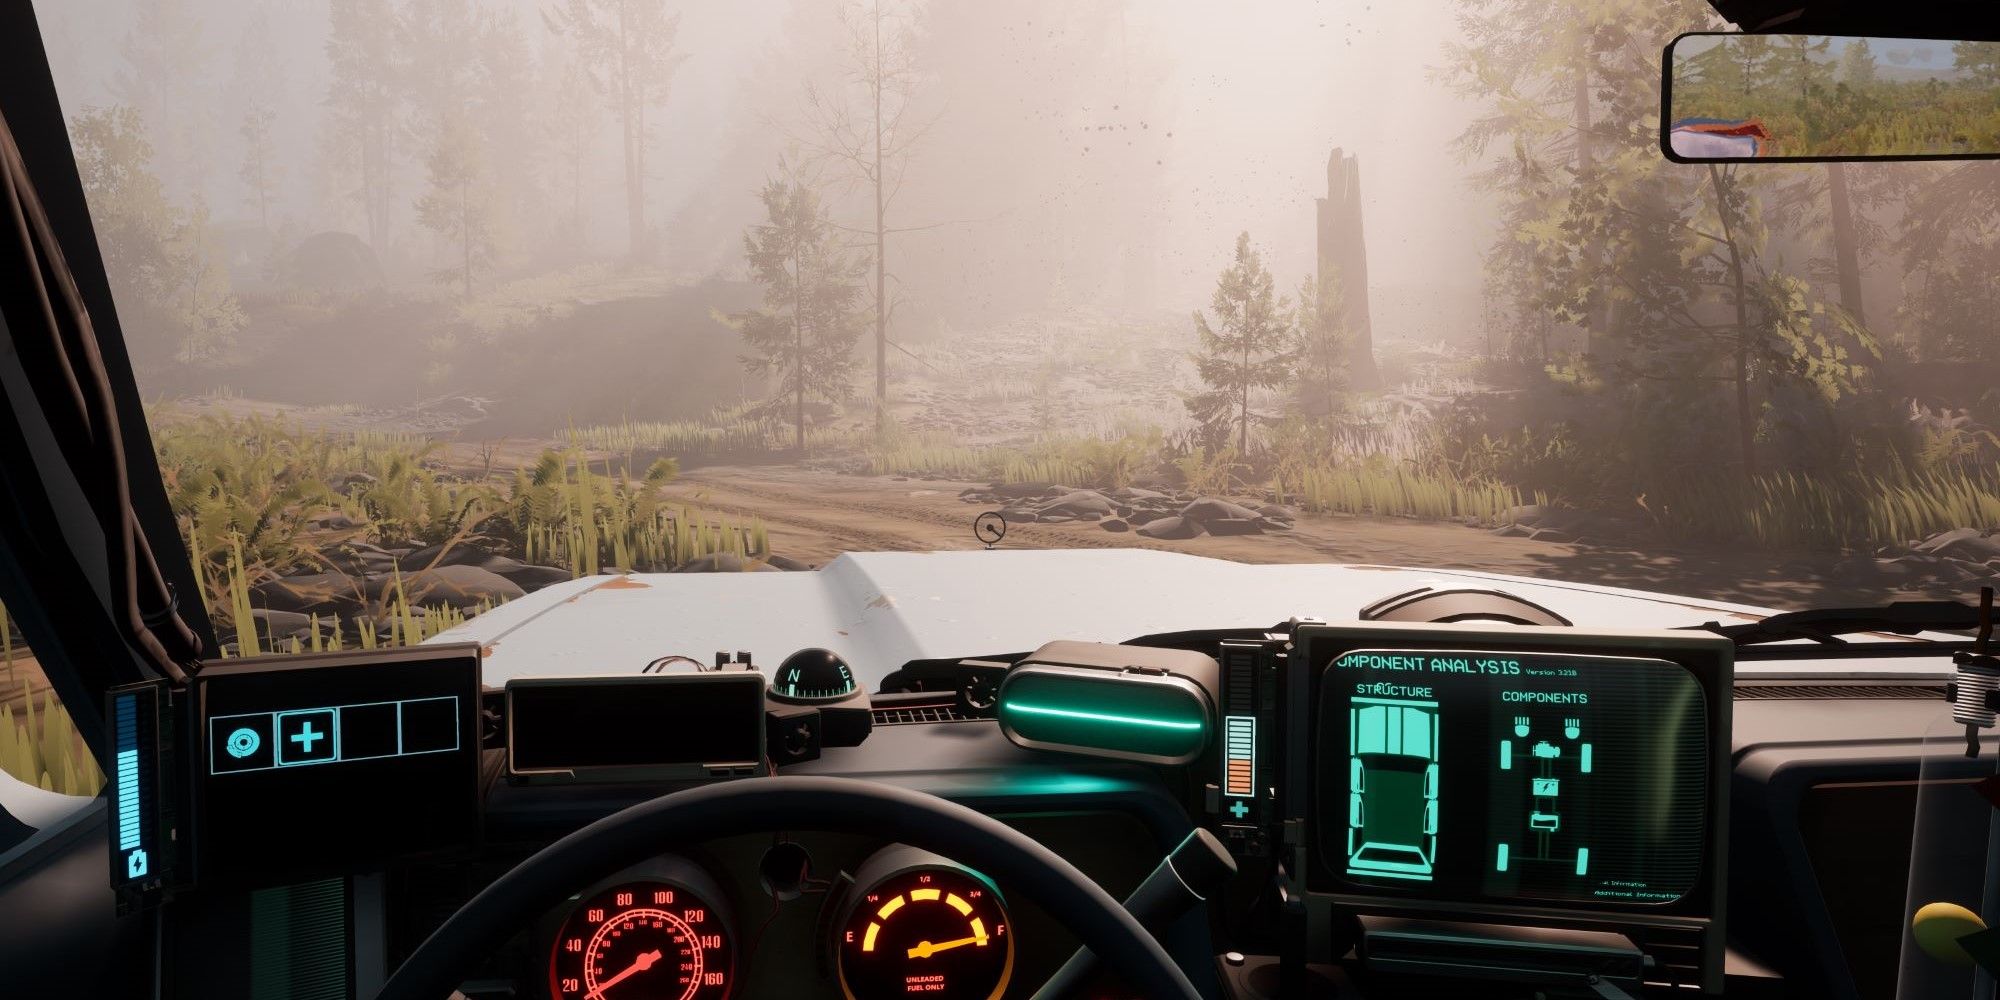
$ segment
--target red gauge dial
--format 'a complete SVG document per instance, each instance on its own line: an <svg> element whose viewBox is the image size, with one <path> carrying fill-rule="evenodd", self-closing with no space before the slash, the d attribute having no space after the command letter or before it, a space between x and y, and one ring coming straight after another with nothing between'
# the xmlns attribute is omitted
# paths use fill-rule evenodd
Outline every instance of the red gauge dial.
<svg viewBox="0 0 2000 1000"><path fill-rule="evenodd" d="M721 915L708 903L683 886L667 882L643 881L619 884L581 900L565 922L556 938L550 969L550 993L558 1000L721 1000L731 995L734 979L733 946Z"/></svg>

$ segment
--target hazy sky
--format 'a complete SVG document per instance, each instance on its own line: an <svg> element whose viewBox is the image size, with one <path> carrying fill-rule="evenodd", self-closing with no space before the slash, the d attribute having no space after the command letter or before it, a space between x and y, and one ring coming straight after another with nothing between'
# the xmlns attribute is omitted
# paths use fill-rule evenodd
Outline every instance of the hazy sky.
<svg viewBox="0 0 2000 1000"><path fill-rule="evenodd" d="M1314 263L1314 197L1323 194L1325 162L1334 145L1360 155L1372 283L1477 288L1479 255L1491 233L1490 214L1448 146L1472 112L1432 76L1455 29L1449 0L1327 0L1225 5L1206 0L1085 0L997 5L979 0L936 0L930 13L941 45L954 44L967 67L936 96L940 136L913 161L905 210L912 221L978 216L983 227L912 237L905 249L922 257L953 247L966 271L1017 269L1020 281L1062 281L1005 255L1066 259L1057 272L1102 264L1108 248L1147 261L1162 307L1203 302L1240 229L1271 251L1282 288L1290 288ZM682 219L714 259L681 261L688 267L741 268L734 234L758 214L753 192L782 141L769 132L770 104L796 95L801 84L785 76L827 58L825 38L785 37L825 21L819 0L691 0L682 4L681 48L690 53L657 124L653 210L658 219ZM182 3L196 13L204 40L187 68L218 96L214 113L227 121L228 85L248 19L260 3L234 0L39 0L67 108L110 101L124 40L144 3ZM310 160L325 81L326 5L320 0L262 0L284 68L290 110L279 132L292 160ZM591 186L602 199L605 232L616 232L617 134L606 122ZM233 193L235 154L229 150L205 183L218 220L242 210ZM518 6L535 46L551 45L532 0L505 0ZM299 161L286 201L300 212L312 211ZM1096 125L1127 131L1093 140ZM233 143L233 127L214 131Z"/></svg>

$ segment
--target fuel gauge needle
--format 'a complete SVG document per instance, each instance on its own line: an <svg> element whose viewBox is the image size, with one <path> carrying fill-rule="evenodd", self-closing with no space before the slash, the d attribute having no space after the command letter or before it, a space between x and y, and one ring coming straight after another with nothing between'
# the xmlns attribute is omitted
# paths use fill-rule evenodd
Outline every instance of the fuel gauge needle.
<svg viewBox="0 0 2000 1000"><path fill-rule="evenodd" d="M921 942L918 946L909 949L907 954L908 958L928 958L940 952L972 944L984 945L989 938L985 935L976 935L934 944L928 941Z"/></svg>
<svg viewBox="0 0 2000 1000"><path fill-rule="evenodd" d="M585 1000L602 1000L604 992L636 973L648 970L663 957L663 951L655 949L638 955L631 966L598 985L593 991L586 995Z"/></svg>

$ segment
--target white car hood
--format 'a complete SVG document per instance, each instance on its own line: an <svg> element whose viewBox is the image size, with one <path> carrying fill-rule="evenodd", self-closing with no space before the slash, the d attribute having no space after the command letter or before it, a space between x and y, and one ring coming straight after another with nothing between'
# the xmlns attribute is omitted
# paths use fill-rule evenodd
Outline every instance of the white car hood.
<svg viewBox="0 0 2000 1000"><path fill-rule="evenodd" d="M670 653L711 662L717 650L746 651L766 670L797 649L823 646L844 656L868 689L909 660L1025 652L1056 639L1117 642L1153 633L1193 629L1270 626L1296 616L1340 622L1379 599L1423 587L1500 589L1549 608L1585 628L1662 628L1759 620L1769 609L1586 584L1475 572L1345 564L1247 564L1152 549L852 553L814 572L599 575L547 587L442 633L433 642L474 641L486 647L485 683L492 687L521 675L627 673ZM1886 676L1916 679L1950 674L1948 657L1741 663L1738 676Z"/></svg>

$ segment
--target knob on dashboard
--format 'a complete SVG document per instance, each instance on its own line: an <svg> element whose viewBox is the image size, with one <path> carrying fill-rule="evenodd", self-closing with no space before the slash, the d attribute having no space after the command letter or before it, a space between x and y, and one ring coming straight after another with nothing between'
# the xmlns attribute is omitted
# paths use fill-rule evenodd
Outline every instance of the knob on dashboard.
<svg viewBox="0 0 2000 1000"><path fill-rule="evenodd" d="M772 676L769 692L772 699L791 704L816 704L839 701L852 695L859 689L851 669L839 654L823 648L808 648L797 651L786 658Z"/></svg>

